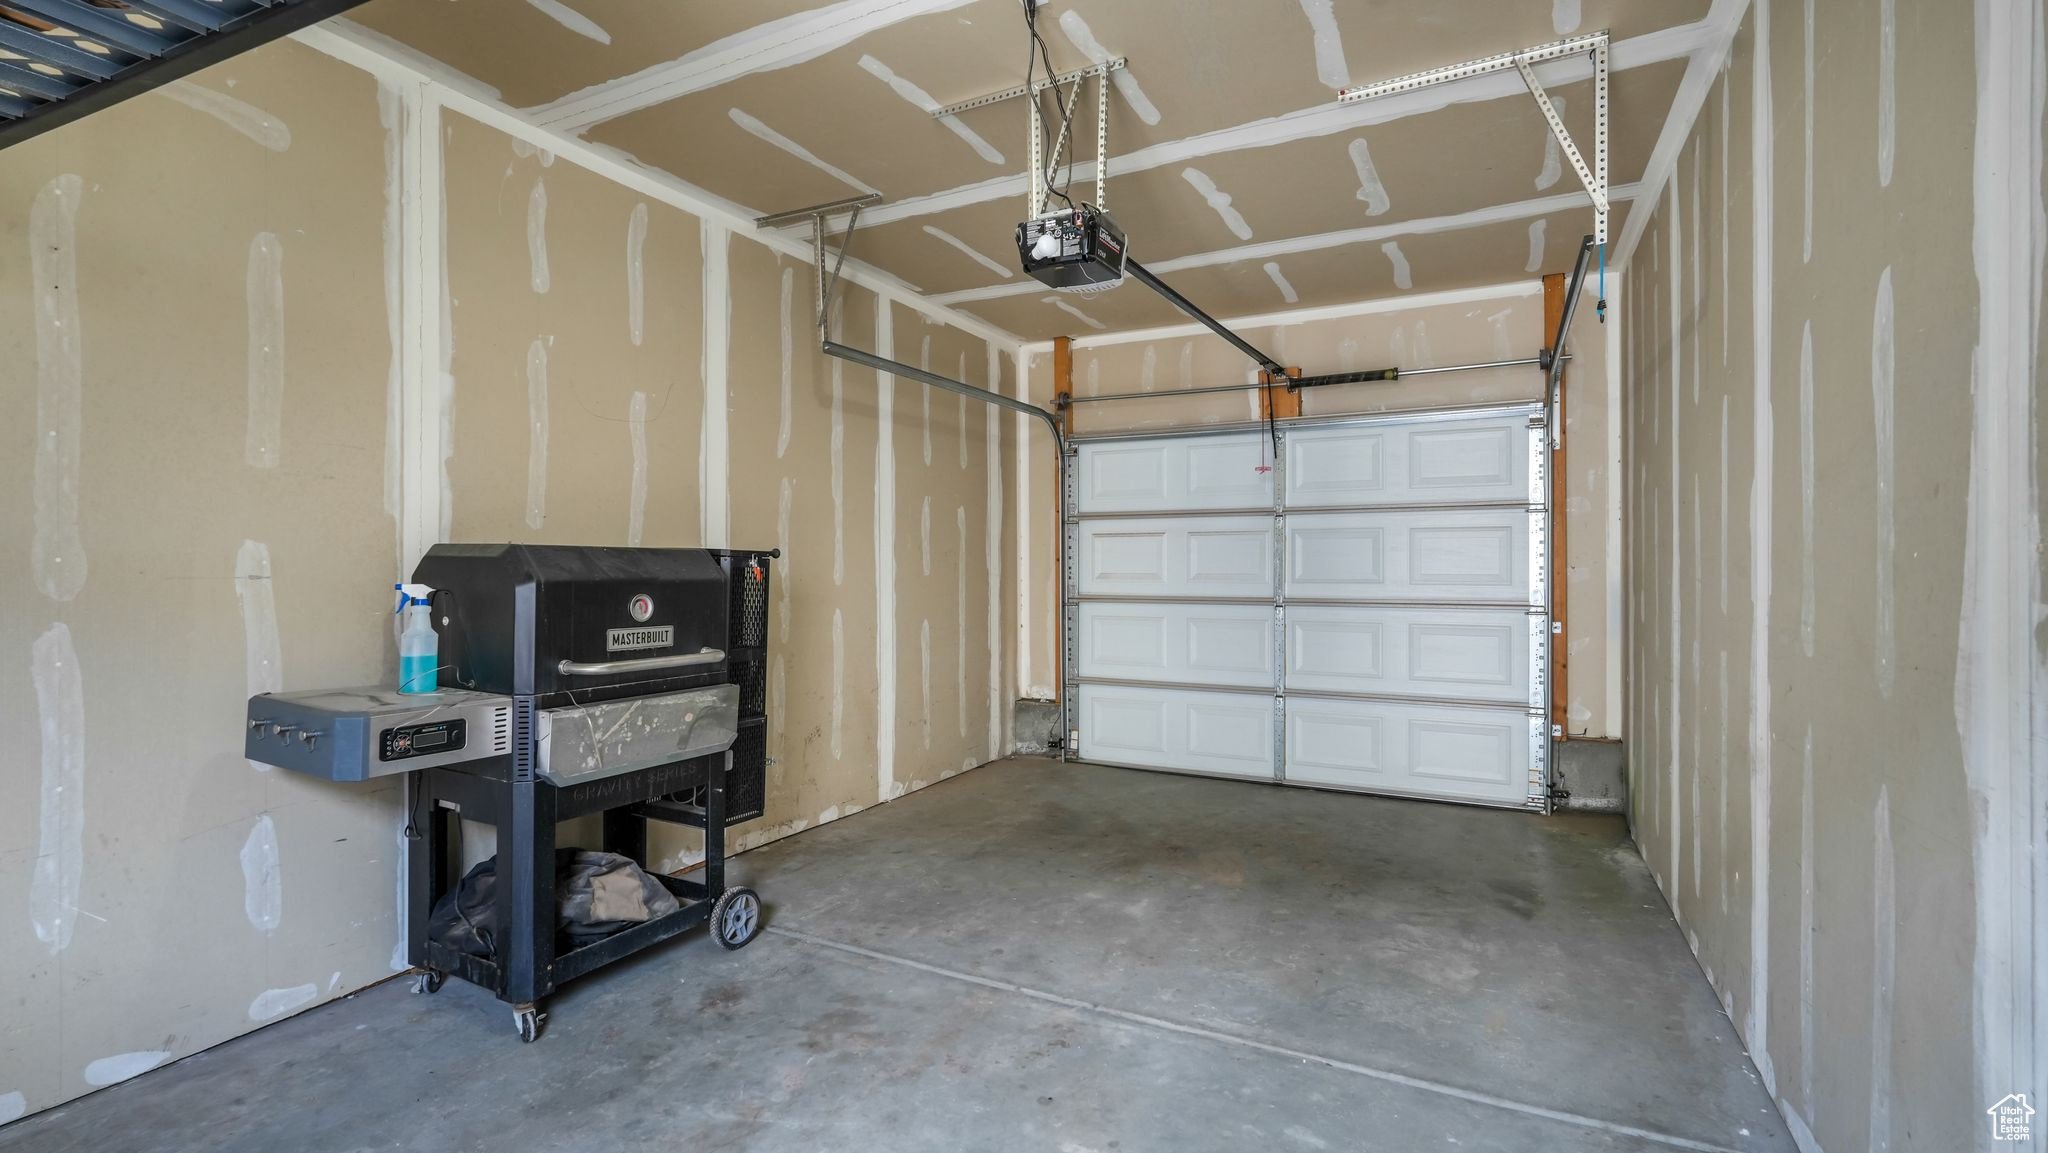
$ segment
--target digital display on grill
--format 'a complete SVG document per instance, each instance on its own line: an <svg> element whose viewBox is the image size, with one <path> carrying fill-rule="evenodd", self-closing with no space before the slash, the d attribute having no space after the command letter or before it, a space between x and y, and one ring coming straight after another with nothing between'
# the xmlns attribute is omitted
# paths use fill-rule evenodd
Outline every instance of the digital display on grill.
<svg viewBox="0 0 2048 1153"><path fill-rule="evenodd" d="M458 750L466 746L466 725L462 719L392 728L383 732L378 750L379 760L390 761Z"/></svg>

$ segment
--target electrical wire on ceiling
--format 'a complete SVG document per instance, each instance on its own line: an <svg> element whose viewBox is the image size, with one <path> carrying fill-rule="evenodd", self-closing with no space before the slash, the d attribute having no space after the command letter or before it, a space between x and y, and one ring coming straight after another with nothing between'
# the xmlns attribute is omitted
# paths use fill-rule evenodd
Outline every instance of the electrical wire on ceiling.
<svg viewBox="0 0 2048 1153"><path fill-rule="evenodd" d="M1063 97L1056 82L1048 85L1058 111L1061 128L1059 139L1065 142L1061 150L1066 157L1067 180L1057 183L1054 178L1062 167L1060 155L1054 155L1050 147L1043 147L1047 168L1041 175L1049 195L1056 196L1072 210L1074 203L1066 191L1071 182L1072 135L1070 131L1072 108ZM1034 87L1036 67L1043 62L1049 81L1058 75L1051 62L1048 47L1036 24L1037 9L1042 0L1021 0L1030 42L1027 48L1026 98L1037 102L1039 97ZM1047 120L1043 116L1036 118L1042 145L1049 145Z"/></svg>

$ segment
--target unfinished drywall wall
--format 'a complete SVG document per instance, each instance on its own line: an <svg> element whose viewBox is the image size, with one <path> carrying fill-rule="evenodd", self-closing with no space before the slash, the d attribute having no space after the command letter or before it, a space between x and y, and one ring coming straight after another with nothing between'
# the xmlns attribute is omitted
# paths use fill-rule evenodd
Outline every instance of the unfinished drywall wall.
<svg viewBox="0 0 2048 1153"><path fill-rule="evenodd" d="M1986 1108L2010 1092L2040 1093L1986 1024L2012 1030L2015 1002L2001 998L1997 939L2026 903L1988 910L2013 863L1983 851L2004 807L1965 758L1991 732L1973 702L1979 663L2003 660L1973 631L2009 607L1975 601L1973 567L2001 563L1984 518L2007 496L2033 516L2031 459L1994 478L1982 450L1986 396L2024 395L2031 354L1994 371L1980 329L1982 261L1996 258L1973 229L1971 129L1978 116L1986 39L1966 7L1774 0L1751 11L1632 258L1619 317L1626 335L1628 730L1633 828L1644 855L1804 1149L1988 1148ZM1995 617L1991 636L2028 636L2027 615Z"/></svg>
<svg viewBox="0 0 2048 1153"><path fill-rule="evenodd" d="M731 493L735 538L781 546L771 611L770 752L767 811L760 821L739 830L737 844L749 846L843 816L995 759L1011 693L1012 634L999 627L1008 556L1000 547L1008 441L991 408L825 356L818 351L810 265L748 241L731 248ZM843 284L832 322L843 341L980 385L998 361L986 343Z"/></svg>
<svg viewBox="0 0 2048 1153"><path fill-rule="evenodd" d="M283 42L0 155L0 232L19 258L0 282L0 393L18 415L0 489L0 525L18 540L0 590L25 609L0 623L3 775L18 803L0 823L0 980L14 1011L0 1019L0 1123L132 1076L401 969L398 863L403 859L399 781L337 786L263 769L240 756L248 693L388 680L393 660L388 587L410 557L437 540L782 547L771 625L773 720L767 814L735 832L745 849L937 781L996 756L1014 684L1005 612L1008 434L983 409L823 358L816 350L809 268L614 166L578 166L446 106L453 94L379 61L379 79L300 44ZM848 341L996 385L1013 354L847 283L840 310ZM650 843L656 865L682 867L702 856L698 842L662 828Z"/></svg>
<svg viewBox="0 0 2048 1153"><path fill-rule="evenodd" d="M990 550L990 492L1000 495L1003 453L990 450L986 407L902 381L882 392L876 372L823 357L817 348L812 268L725 227L649 198L489 126L448 111L443 118L451 398L446 409L447 477L443 515L450 539L781 548L771 608L769 780L764 816L735 830L733 845L748 848L922 787L993 759L991 671L1009 636L989 627ZM991 366L987 343L847 284L836 317L847 342L980 383ZM670 870L701 860L701 838L686 829L654 827L649 854ZM470 827L465 846L471 858L491 852L490 829ZM569 839L596 837L594 821L564 830Z"/></svg>
<svg viewBox="0 0 2048 1153"><path fill-rule="evenodd" d="M236 60L0 153L0 462L0 600L0 788L0 1122L109 1085L392 973L401 803L395 781L338 787L243 760L244 698L255 691L373 682L391 668L389 585L396 567L395 250L388 248L397 130L375 79L288 42Z"/></svg>
<svg viewBox="0 0 2048 1153"><path fill-rule="evenodd" d="M1255 346L1310 374L1392 367L1412 369L1533 357L1545 344L1543 286L1535 281L1411 302L1390 300L1332 315L1314 313L1253 322L1237 329ZM1569 342L1575 359L1567 376L1567 469L1562 497L1567 528L1566 638L1572 663L1566 696L1571 736L1619 737L1619 719L1610 707L1609 638L1610 465L1607 334L1594 314L1591 286ZM1255 380L1258 373L1243 354L1212 334L1188 327L1077 340L1073 352L1073 389L1076 396L1157 390L1162 398L1077 405L1074 412L1076 435L1257 421L1259 398L1255 390L1173 397L1175 390ZM1421 376L1392 383L1335 386L1302 393L1303 416L1330 416L1541 400L1545 386L1539 369L1521 366ZM1050 521L1040 530L1034 523L1029 586L1019 598L1044 625L1028 649L1024 683L1048 691L1054 676L1058 602ZM1051 407L1055 390L1050 352L1034 347L1025 364L1033 402ZM1030 496L1044 503L1053 500L1050 455L1040 448L1032 464L1045 470Z"/></svg>

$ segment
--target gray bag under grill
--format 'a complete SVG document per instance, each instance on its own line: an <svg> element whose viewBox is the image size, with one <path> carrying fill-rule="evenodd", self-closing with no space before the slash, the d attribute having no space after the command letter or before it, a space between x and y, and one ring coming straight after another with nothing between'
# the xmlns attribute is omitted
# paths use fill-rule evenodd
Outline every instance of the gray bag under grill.
<svg viewBox="0 0 2048 1153"><path fill-rule="evenodd" d="M612 853L564 847L556 852L557 952L587 945L617 932L678 910L676 898L657 880L628 857ZM481 861L436 903L429 920L429 936L438 943L468 955L495 960L500 932L496 894L496 857Z"/></svg>

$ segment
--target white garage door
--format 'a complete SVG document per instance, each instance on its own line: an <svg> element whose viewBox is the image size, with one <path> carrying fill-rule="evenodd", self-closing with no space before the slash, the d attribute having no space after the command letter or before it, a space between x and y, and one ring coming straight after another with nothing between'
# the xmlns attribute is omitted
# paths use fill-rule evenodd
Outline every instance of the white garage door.
<svg viewBox="0 0 2048 1153"><path fill-rule="evenodd" d="M1516 807L1545 806L1545 516L1540 408L1531 407L1282 424L1277 455L1265 430L1081 441L1071 482L1067 587L1069 695L1081 758L1099 762Z"/></svg>

